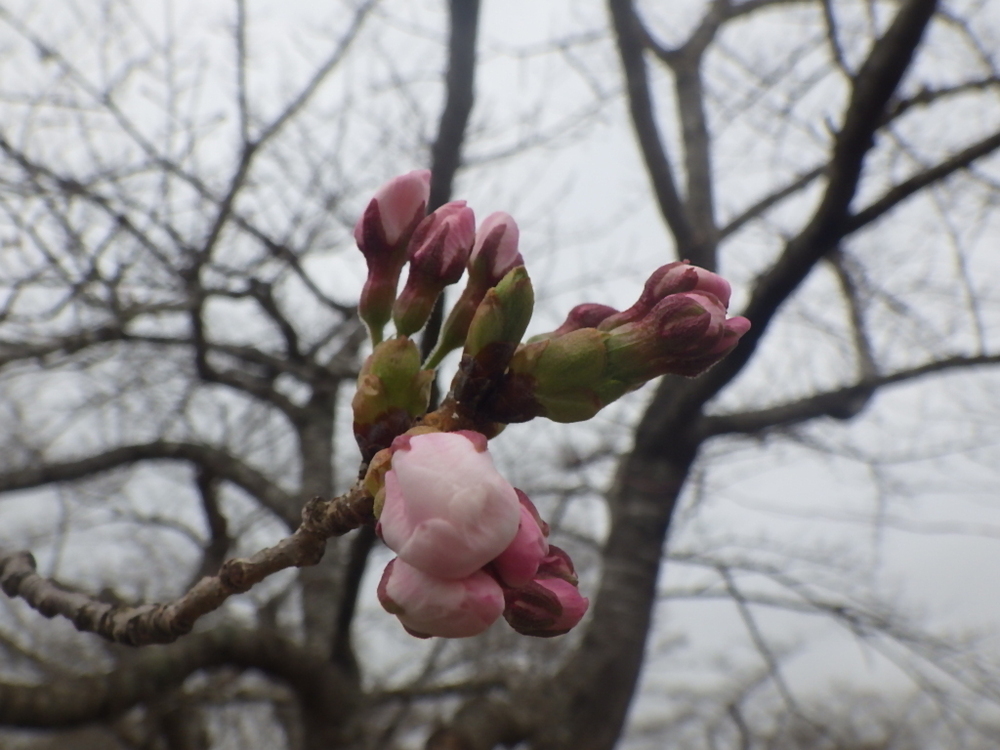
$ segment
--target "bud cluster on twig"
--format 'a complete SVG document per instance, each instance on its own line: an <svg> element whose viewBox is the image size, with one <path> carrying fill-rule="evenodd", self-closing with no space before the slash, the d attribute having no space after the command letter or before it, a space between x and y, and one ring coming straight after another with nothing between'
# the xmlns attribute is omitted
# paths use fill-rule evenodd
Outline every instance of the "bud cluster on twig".
<svg viewBox="0 0 1000 750"><path fill-rule="evenodd" d="M581 620L588 608L568 554L547 542L548 528L527 495L511 486L495 469L486 443L506 425L542 417L561 422L586 421L624 394L665 373L696 376L730 352L751 324L743 317L727 318L730 285L716 274L683 262L669 263L652 273L636 303L623 312L595 302L576 306L555 331L521 342L533 313L534 292L519 249L517 224L507 213L493 213L476 228L473 212L463 200L450 203L419 220L429 195L429 172L413 172L393 179L379 189L356 226L355 235L369 268L359 308L374 348L361 373L354 401L354 431L368 467L363 486L373 495L378 534L397 557L387 565L378 588L379 601L414 636L468 637L482 632L501 616L519 633L541 637L565 634ZM467 270L467 283L446 319L436 346L422 366L411 336L423 327L445 286L458 282ZM430 384L443 357L461 346L462 356L450 390L439 409L428 413ZM402 291L396 297L399 275L408 261L410 270ZM384 339L384 327L392 319L396 336Z"/></svg>

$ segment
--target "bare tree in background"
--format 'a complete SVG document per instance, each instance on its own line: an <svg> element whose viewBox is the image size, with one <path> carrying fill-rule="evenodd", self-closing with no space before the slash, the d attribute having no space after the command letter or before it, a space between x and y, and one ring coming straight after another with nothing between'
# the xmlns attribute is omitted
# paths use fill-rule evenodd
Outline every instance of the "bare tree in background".
<svg viewBox="0 0 1000 750"><path fill-rule="evenodd" d="M998 738L981 705L1000 703L1000 688L984 666L947 640L931 638L861 591L827 585L819 561L677 542L676 527L696 514L705 472L741 445L835 449L838 422L856 420L904 382L941 393L949 371L966 371L987 389L998 354L996 305L983 248L995 243L1000 129L999 18L983 3L721 0L677 5L608 0L607 28L574 29L544 45L591 87L591 102L492 151L475 147L492 134L470 127L481 8L477 0L451 0L440 41L409 4L344 3L322 15L324 27L295 36L288 69L262 76L252 29L283 17L238 0L227 17L227 43L196 54L182 8L159 19L123 1L46 16L44 9L0 7L4 27L0 185L2 219L0 341L2 544L0 576L6 592L31 600L23 548L34 549L41 574L62 584L63 602L83 629L105 632L93 613L131 612L143 602L174 601L208 575L224 599L264 579L172 643L135 649L69 633L65 622L41 628L38 614L14 598L0 616L0 726L52 731L52 746L192 749L219 746L494 748L525 743L536 750L598 750L619 745L644 664L656 658L654 616L661 601L725 599L737 615L762 666L702 694L693 687L667 711L636 717L627 742L684 747L920 747L935 734L892 733L916 709L972 746ZM589 115L607 116L625 102L655 206L674 248L658 262L684 258L734 279L753 327L732 355L699 379L668 378L618 412L627 447L604 443L587 455L566 453L534 493L562 513L602 485L607 531L564 529L565 542L590 559L591 614L578 635L536 644L492 632L471 642L407 644L391 619L365 619L362 578L378 546L369 524L326 543L323 558L288 558L297 571L239 581L216 574L228 558L245 557L295 532L310 497L331 498L354 482L358 461L342 416L363 356L364 336L353 306L362 279L349 231L370 189L420 158L433 169L432 205L450 200L457 174L487 175L494 164L559 140ZM893 719L879 732L821 710L796 695L782 672L782 656L758 615L765 609L827 617L908 670L919 696L882 712ZM699 571L695 583L665 586L663 574L678 567ZM873 446L860 458L876 470L883 452ZM420 42L412 53L398 45L401 32ZM17 737L37 748L50 736Z"/></svg>

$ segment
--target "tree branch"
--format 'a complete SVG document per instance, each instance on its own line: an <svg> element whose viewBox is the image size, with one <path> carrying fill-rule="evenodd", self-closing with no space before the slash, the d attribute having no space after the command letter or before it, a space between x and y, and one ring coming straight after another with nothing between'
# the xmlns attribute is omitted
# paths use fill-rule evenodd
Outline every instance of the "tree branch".
<svg viewBox="0 0 1000 750"><path fill-rule="evenodd" d="M184 460L211 471L215 476L230 481L256 498L292 528L300 521L292 508L294 498L272 482L263 474L227 452L205 444L158 440L147 443L116 447L90 457L55 463L42 463L19 469L13 469L0 473L0 493L42 486L48 484L75 480L145 460Z"/></svg>
<svg viewBox="0 0 1000 750"><path fill-rule="evenodd" d="M169 647L149 649L133 654L123 665L106 674L80 677L65 677L40 685L0 682L0 724L18 727L53 729L115 718L132 707L155 698L182 684L195 671L227 665L258 669L289 684L307 706L322 707L332 720L346 721L359 697L337 669L303 648L270 634L223 627L197 634Z"/></svg>
<svg viewBox="0 0 1000 750"><path fill-rule="evenodd" d="M219 506L219 480L210 470L199 468L196 473L196 483L209 533L207 542L202 553L202 560L198 570L190 582L189 588L202 578L211 575L224 564L226 556L233 541L229 534L227 519Z"/></svg>
<svg viewBox="0 0 1000 750"><path fill-rule="evenodd" d="M996 87L1000 87L1000 76L992 75L983 78L967 81L960 84L933 89L926 87L922 88L918 93L910 97L896 101L886 115L886 122L893 121L897 119L914 107L931 104L943 98L972 91L982 90Z"/></svg>
<svg viewBox="0 0 1000 750"><path fill-rule="evenodd" d="M890 189L880 198L846 219L842 231L844 235L852 233L876 220L909 197L921 190L948 177L958 171L967 167L973 162L1000 149L1000 130L970 146L940 163L916 174Z"/></svg>
<svg viewBox="0 0 1000 750"><path fill-rule="evenodd" d="M886 386L910 381L929 374L977 366L1000 364L1000 354L971 356L956 356L888 374L871 376L860 380L852 385L760 410L729 414L706 416L698 420L695 430L701 440L723 434L755 434L772 428L798 424L821 417L831 417L837 419L851 419L859 413L859 403L863 406L874 391Z"/></svg>
<svg viewBox="0 0 1000 750"><path fill-rule="evenodd" d="M248 591L255 584L282 569L315 565L322 559L327 539L347 532L373 520L373 499L359 483L345 494L333 499L313 498L303 508L301 524L293 535L246 558L229 559L216 576L204 578L182 596L172 602L134 607L114 606L89 596L68 590L37 574L34 558L27 552L17 552L0 556L0 586L9 597L20 597L46 617L61 616L71 621L78 630L95 633L113 642L135 646L169 643L189 633L200 617L219 608L231 595Z"/></svg>
<svg viewBox="0 0 1000 750"><path fill-rule="evenodd" d="M626 80L629 106L633 126L660 211L674 238L678 254L686 257L696 245L693 231L678 191L669 157L664 147L656 121L645 62L643 56L645 34L630 0L609 0L609 7L616 35L618 50Z"/></svg>
<svg viewBox="0 0 1000 750"><path fill-rule="evenodd" d="M455 176L462 163L462 157L468 122L474 102L474 89L480 0L449 0L449 19L448 64L445 83L445 103L439 119L437 136L431 150L431 184L427 211L432 212L451 199ZM420 344L422 357L426 358L435 347L443 321L445 298L443 293L437 300L422 333ZM436 402L439 397L439 387L436 380L432 386L432 401Z"/></svg>
<svg viewBox="0 0 1000 750"><path fill-rule="evenodd" d="M925 30L937 6L936 0L909 0L903 3L888 30L875 44L856 76L842 127L835 140L832 158L826 171L828 185L812 218L797 236L788 242L780 257L755 285L749 303L743 313L754 324L734 351L717 366L685 388L684 408L686 413L693 414L741 371L752 356L777 311L819 261L850 231L849 208L857 188L865 157L873 144L874 134L882 121L889 102L911 62Z"/></svg>
<svg viewBox="0 0 1000 750"><path fill-rule="evenodd" d="M823 165L804 173L783 187L761 198L738 214L719 230L719 240L723 239L735 233L745 225L785 199L805 188L824 173L827 166Z"/></svg>

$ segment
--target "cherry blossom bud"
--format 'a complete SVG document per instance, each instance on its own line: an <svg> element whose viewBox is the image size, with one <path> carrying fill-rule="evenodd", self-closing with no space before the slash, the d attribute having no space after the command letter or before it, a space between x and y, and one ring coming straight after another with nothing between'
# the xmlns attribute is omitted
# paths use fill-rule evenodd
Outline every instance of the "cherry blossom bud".
<svg viewBox="0 0 1000 750"><path fill-rule="evenodd" d="M376 344L382 340L384 326L390 319L400 272L406 260L406 249L411 235L424 216L429 195L431 174L428 170L419 170L393 178L378 189L355 227L354 234L358 247L364 255L368 266L368 275L359 300L359 314L368 327L372 341Z"/></svg>
<svg viewBox="0 0 1000 750"><path fill-rule="evenodd" d="M456 201L444 205L425 218L415 230L409 246L410 271L406 283L393 308L393 319L398 333L409 336L423 327L430 315L436 300L445 286L457 282L461 277L471 250L475 232L474 212L463 201Z"/></svg>
<svg viewBox="0 0 1000 750"><path fill-rule="evenodd" d="M500 383L492 388L476 406L481 414L499 423L522 422L541 415L558 422L587 421L606 405L653 378L667 373L689 376L697 376L732 350L751 325L745 317L728 318L723 299L729 298L729 284L716 275L682 262L665 266L652 275L638 303L624 313L610 314L595 327L581 327L557 336L541 337L517 348ZM665 290L669 292L633 321L624 322ZM694 291L669 291L689 287ZM603 309L593 314L604 315ZM574 325L571 318L566 327Z"/></svg>
<svg viewBox="0 0 1000 750"><path fill-rule="evenodd" d="M451 580L437 578L409 565L397 557L387 565L377 589L379 601L385 610L397 616L404 628L412 635L423 638L435 636L457 638L474 636L483 632L498 619L505 606L502 589L492 577L479 569L465 577Z"/></svg>
<svg viewBox="0 0 1000 750"><path fill-rule="evenodd" d="M519 230L515 221L509 214L502 212L494 212L484 220L476 233L475 243L468 261L470 277L476 279L486 288L494 286L512 269L525 264L518 250Z"/></svg>
<svg viewBox="0 0 1000 750"><path fill-rule="evenodd" d="M520 587L529 583L538 571L539 566L549 553L549 546L546 540L549 532L548 526L540 517L533 503L522 490L516 490L520 504L520 524L516 535L511 543L492 563L493 568L503 583L511 587Z"/></svg>
<svg viewBox="0 0 1000 750"><path fill-rule="evenodd" d="M408 430L414 419L425 413L429 402L434 372L420 369L420 354L416 344L406 337L398 337L378 344L362 366L352 404L354 417L354 433L364 460L369 461L376 452L390 445L394 438Z"/></svg>
<svg viewBox="0 0 1000 750"><path fill-rule="evenodd" d="M558 547L550 546L550 553L542 562L534 579L522 588L506 590L504 617L518 633L538 637L551 637L564 634L577 625L589 608L589 600L582 596L577 587L577 578L570 557Z"/></svg>
<svg viewBox="0 0 1000 750"><path fill-rule="evenodd" d="M489 289L497 285L512 269L523 265L523 260L518 250L519 230L513 218L508 214L496 211L484 220L477 231L473 248L467 264L469 272L467 284L443 325L437 346L428 360L428 367L435 367L447 353L462 346L465 341L470 325L478 307Z"/></svg>
<svg viewBox="0 0 1000 750"><path fill-rule="evenodd" d="M508 359L523 336L532 315L534 297L531 283L524 266L519 266L508 273L496 287L487 292L472 321L465 343L465 355L475 358L491 349L503 349Z"/></svg>
<svg viewBox="0 0 1000 750"><path fill-rule="evenodd" d="M600 330L612 330L622 325L636 321L646 316L656 304L668 296L689 291L704 291L716 296L725 310L728 306L732 289L725 279L705 269L691 265L687 260L664 265L654 271L645 283L643 291L635 304L627 310L608 317L599 324Z"/></svg>
<svg viewBox="0 0 1000 750"><path fill-rule="evenodd" d="M407 242L411 234L424 216L429 198L431 174L430 170L417 170L396 177L383 184L375 193L362 217L355 226L354 235L358 246L366 256L380 254Z"/></svg>
<svg viewBox="0 0 1000 750"><path fill-rule="evenodd" d="M701 373L730 351L750 326L748 319L740 317L727 320L725 309L713 294L700 292L688 292L666 296L641 320L616 328L608 341L608 376L625 382L644 381L665 373L693 376Z"/></svg>
<svg viewBox="0 0 1000 750"><path fill-rule="evenodd" d="M497 472L489 455L486 437L474 431L400 436L394 441L391 468L385 475L385 496L379 519L379 529L384 542L405 562L434 577L451 580L465 578L501 554L516 537L520 519L520 504L514 488Z"/></svg>
<svg viewBox="0 0 1000 750"><path fill-rule="evenodd" d="M505 423L528 421L538 416L544 416L554 421L566 423L588 420L607 404L624 394L629 388L607 380L607 340L611 334L590 328L582 328L562 336L529 343L517 349L510 362L509 369L499 387L491 395L483 411L489 418Z"/></svg>
<svg viewBox="0 0 1000 750"><path fill-rule="evenodd" d="M560 579L536 579L523 588L513 590L507 595L504 616L513 629L524 635L539 637L553 637L565 634L579 623L589 607L589 600L581 595L576 587Z"/></svg>

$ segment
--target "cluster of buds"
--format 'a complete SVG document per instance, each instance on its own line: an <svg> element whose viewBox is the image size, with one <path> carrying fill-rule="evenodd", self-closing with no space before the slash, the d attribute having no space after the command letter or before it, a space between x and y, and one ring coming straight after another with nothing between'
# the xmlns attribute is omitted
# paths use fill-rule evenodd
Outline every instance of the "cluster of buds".
<svg viewBox="0 0 1000 750"><path fill-rule="evenodd" d="M387 611L397 616L406 630L417 637L466 637L481 634L502 615L517 632L545 637L564 634L579 622L587 610L588 600L580 595L572 562L565 552L547 542L548 528L527 496L513 487L497 472L489 455L485 435L469 431L419 433L401 436L373 463L369 473L376 493L377 532L397 557L387 565L378 588L379 601Z"/></svg>
<svg viewBox="0 0 1000 750"><path fill-rule="evenodd" d="M537 636L561 635L577 624L587 610L570 557L548 542L549 529L527 496L507 483L495 469L486 442L507 424L542 417L566 423L590 419L603 407L661 374L696 376L730 352L751 324L743 317L726 317L731 291L724 278L683 261L667 264L652 273L636 303L622 312L596 302L578 305L558 329L521 343L533 311L533 289L518 248L519 231L512 217L500 211L487 217L477 229L472 209L462 200L448 203L426 216L431 173L419 170L393 179L378 190L355 227L355 237L369 268L358 308L374 347L360 374L353 405L355 435L368 469L364 482L374 497L380 537L398 555L386 568L379 586L379 601L415 636L465 637L481 633L502 615L517 632ZM465 271L468 280L443 325L436 347L423 363L410 337L424 327L444 287L458 282ZM435 369L449 352L463 348L458 371L441 409L427 413ZM392 320L396 336L384 340L384 328ZM410 263L403 290L397 294L401 272Z"/></svg>
<svg viewBox="0 0 1000 750"><path fill-rule="evenodd" d="M503 377L480 408L493 419L505 423L528 421L539 416L560 422L575 422L590 419L603 407L654 378L666 374L697 376L732 350L751 323L744 317L726 318L731 288L720 276L685 262L674 262L657 269L647 281L637 302L622 313L606 305L585 303L571 310L565 322L553 332L536 337L515 350Z"/></svg>

